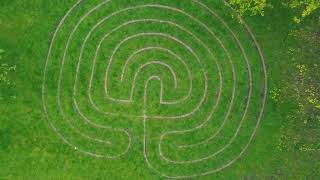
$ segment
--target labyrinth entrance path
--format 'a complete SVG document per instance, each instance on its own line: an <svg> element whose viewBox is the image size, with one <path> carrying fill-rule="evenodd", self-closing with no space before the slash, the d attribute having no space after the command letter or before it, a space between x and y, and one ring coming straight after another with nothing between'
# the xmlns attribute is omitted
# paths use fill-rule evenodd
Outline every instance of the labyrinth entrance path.
<svg viewBox="0 0 320 180"><path fill-rule="evenodd" d="M202 0L204 1L186 0L78 0L61 18L53 32L43 73L42 95L44 112L50 125L63 141L78 152L97 158L114 159L122 159L128 157L134 151L138 151L150 171L167 178L182 178L195 177L216 173L230 166L243 156L251 156L244 152L249 148L261 121L266 97L267 86L266 71L263 56L255 37L246 23L242 20L223 1Z"/></svg>

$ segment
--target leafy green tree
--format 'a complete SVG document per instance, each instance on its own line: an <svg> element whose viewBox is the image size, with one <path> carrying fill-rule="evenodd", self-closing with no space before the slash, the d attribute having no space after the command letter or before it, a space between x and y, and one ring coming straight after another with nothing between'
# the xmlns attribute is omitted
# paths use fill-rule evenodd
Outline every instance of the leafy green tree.
<svg viewBox="0 0 320 180"><path fill-rule="evenodd" d="M310 15L317 10L319 10L320 8L320 0L290 0L289 4L288 2L289 7L293 9L297 9L300 13L301 14L294 17L295 22L300 23L302 19Z"/></svg>
<svg viewBox="0 0 320 180"><path fill-rule="evenodd" d="M283 4L295 11L297 14L294 18L295 22L299 23L306 17L312 14L320 9L320 0L280 0L283 1ZM264 15L264 11L267 6L272 6L272 2L269 0L270 1L264 0L228 0L228 3L240 13L240 15L250 14L251 15L258 15L256 14Z"/></svg>
<svg viewBox="0 0 320 180"><path fill-rule="evenodd" d="M229 4L233 7L242 15L249 13L251 15L258 15L256 14L264 15L264 9L265 9L267 4L267 0L229 0Z"/></svg>

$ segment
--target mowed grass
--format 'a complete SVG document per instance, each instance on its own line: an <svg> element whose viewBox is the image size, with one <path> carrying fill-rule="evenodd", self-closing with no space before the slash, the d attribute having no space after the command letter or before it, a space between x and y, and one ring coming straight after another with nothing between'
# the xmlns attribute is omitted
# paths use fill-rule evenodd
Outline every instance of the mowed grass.
<svg viewBox="0 0 320 180"><path fill-rule="evenodd" d="M1 91L5 98L1 101L0 152L0 178L11 179L162 179L160 175L148 167L144 157L144 132L143 115L154 116L178 116L189 112L196 107L205 91L205 80L202 72L208 73L208 92L206 98L199 111L192 116L181 120L155 119L151 118L146 131L149 161L160 171L173 176L199 174L221 166L239 154L246 144L255 126L260 109L263 90L263 70L257 51L248 34L238 21L231 17L231 11L219 1L202 1L220 15L237 35L249 59L253 77L252 96L244 125L233 145L214 158L198 163L185 165L163 163L157 148L161 134L165 132L190 129L200 124L208 117L217 98L216 92L219 88L219 72L214 60L220 64L223 90L219 104L213 116L203 128L187 133L168 136L163 143L163 153L171 159L183 161L205 157L222 148L231 139L239 124L248 94L248 72L244 58L235 42L221 22L195 4L188 1L149 0L133 1L118 0L112 2L93 13L81 24L71 40L62 72L60 104L57 103L59 78L62 58L70 32L80 18L101 1L86 1L70 15L57 35L49 60L47 73L44 69L48 50L53 33L61 18L76 1L13 1L1 0L0 5L0 48L7 50L4 59L10 64L17 64L17 72L14 78L16 82L15 89ZM271 102L267 101L264 115L255 137L244 155L231 166L217 173L199 177L199 179L237 179L245 177L265 177L298 178L306 177L312 170L305 154L295 158L294 154L279 152L276 148L279 136L279 129L282 118ZM286 26L289 20L285 11L269 11L270 16L247 19L262 48L268 69L268 80L271 88L278 85L279 74L286 64L285 49L281 44L287 32ZM94 31L86 44L79 70L76 96L73 90L79 54L85 36L98 20L113 12L126 7L143 5L149 3L165 4L182 9L201 20L220 37L233 61L237 78L233 109L224 127L214 141L188 149L177 149L178 145L186 145L200 142L216 132L223 123L232 96L233 84L232 66L220 45L203 27L180 14L167 10L152 8L143 8L126 12L112 18ZM122 40L131 35L145 32L167 33L189 45L199 57L200 64L192 54L174 40L158 36L143 36L125 43L114 56L114 63L110 64L109 80L107 84L111 96L118 99L125 99L129 97L134 75L143 64L155 60L168 64L176 72L178 87L174 89L174 80L168 69L155 63L147 67L139 74L133 95L133 103L115 103L105 98L104 87L104 79L108 61L115 46ZM152 81L148 84L146 105L144 101L146 83L149 77L156 75L163 78L163 100L172 101L183 98L187 93L190 86L188 72L177 58L165 52L152 50L136 55L128 65L124 75L124 82L119 84L122 68L126 60L134 51L149 46L166 47L184 59L192 74L192 97L176 105L159 105L160 85L159 81ZM127 153L117 159L97 158L83 154L63 142L49 125L51 122L66 139L76 145L78 149L107 156L120 154L128 145L128 139L126 135L112 129L94 128L85 123L74 108L74 99L76 99L82 112L95 123L126 130L131 134L131 146ZM93 59L99 40L114 28L130 20L146 18L168 20L181 25L190 31L208 46L204 47L189 34L172 25L158 22L144 22L126 26L109 35L101 45L93 74ZM110 141L111 146L91 141L74 132L69 123L88 136ZM44 115L41 93L43 74L46 74L45 91L45 105L49 116ZM88 100L88 85L92 77L92 99L101 111L94 109ZM107 116L100 112L111 112L117 115ZM10 93L16 93L17 99L9 98ZM216 58L210 56L208 49L212 51Z"/></svg>

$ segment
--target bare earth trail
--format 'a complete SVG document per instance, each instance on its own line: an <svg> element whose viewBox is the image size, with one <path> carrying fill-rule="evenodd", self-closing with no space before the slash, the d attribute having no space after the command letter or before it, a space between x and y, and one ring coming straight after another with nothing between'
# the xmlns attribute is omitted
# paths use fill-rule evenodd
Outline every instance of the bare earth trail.
<svg viewBox="0 0 320 180"><path fill-rule="evenodd" d="M45 65L43 69L42 100L43 109L50 125L64 142L79 152L98 158L117 159L127 154L135 146L133 129L143 128L143 149L141 149L146 165L153 171L166 178L191 178L216 173L230 166L243 156L253 140L262 119L267 95L267 76L263 53L253 33L245 22L234 14L233 10L220 1L210 4L204 1L192 0L180 2L161 0L156 1L146 0L126 3L110 0L91 1L79 0L70 8L62 18L53 33ZM126 123L132 119L139 119L137 126L127 127Z"/></svg>

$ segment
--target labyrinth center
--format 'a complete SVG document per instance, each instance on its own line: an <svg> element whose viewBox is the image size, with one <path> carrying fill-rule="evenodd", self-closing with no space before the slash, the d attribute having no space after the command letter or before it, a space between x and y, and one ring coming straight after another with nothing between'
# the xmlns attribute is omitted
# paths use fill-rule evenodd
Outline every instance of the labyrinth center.
<svg viewBox="0 0 320 180"><path fill-rule="evenodd" d="M114 159L126 158L135 150L144 159L146 167L164 177L175 178L194 177L218 172L231 165L243 155L251 156L245 153L253 139L261 119L265 103L267 87L266 72L263 56L254 36L248 26L221 0L214 1L208 0L199 1L191 0L141 0L137 1L121 0L79 0L62 16L53 33L44 70L42 93L44 111L50 125L63 141L79 152L98 158Z"/></svg>

